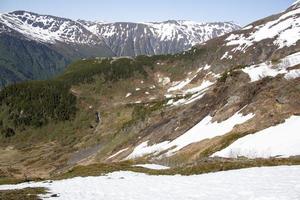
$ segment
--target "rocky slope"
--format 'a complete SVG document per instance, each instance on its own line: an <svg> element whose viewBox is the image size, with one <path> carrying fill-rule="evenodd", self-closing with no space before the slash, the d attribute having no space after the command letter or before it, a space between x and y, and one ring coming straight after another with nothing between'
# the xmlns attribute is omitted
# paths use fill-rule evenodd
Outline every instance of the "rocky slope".
<svg viewBox="0 0 300 200"><path fill-rule="evenodd" d="M206 169L207 164L213 170L226 168L223 162L228 162L236 168L248 166L271 165L282 163L277 157L286 158L283 162L293 164L300 154L297 126L300 121L300 69L299 38L300 4L296 3L282 13L257 21L242 29L208 41L182 53L171 55L139 56L135 58L83 59L72 64L63 75L46 82L34 82L10 86L0 93L1 110L0 115L2 132L0 161L3 174L7 176L49 176L49 173L56 174L77 165L87 165L95 163L109 163L130 160L159 163L174 167L199 165ZM227 158L242 157L246 157L237 164ZM250 161L246 158L266 158L266 161ZM36 105L43 105L37 110Z"/></svg>
<svg viewBox="0 0 300 200"><path fill-rule="evenodd" d="M67 64L77 59L87 57L93 57L134 56L142 54L150 55L157 54L163 54L179 52L189 48L193 45L235 30L240 27L232 23L219 23L203 24L188 22L178 22L174 21L162 23L143 24L129 23L113 23L107 24L86 22L82 20L75 21L68 19L46 15L41 15L34 13L23 11L17 11L0 15L0 70L3 75L0 80L0 87L12 83L18 82L23 80L42 79L48 78L63 71Z"/></svg>
<svg viewBox="0 0 300 200"><path fill-rule="evenodd" d="M116 23L91 23L81 21L94 34L104 38L107 44L117 56L153 55L162 54L171 54L180 52L188 49L193 46L204 42L208 40L225 34L241 28L237 25L229 22L221 23L200 23L189 21L181 21L171 20L159 23L126 23L122 22Z"/></svg>

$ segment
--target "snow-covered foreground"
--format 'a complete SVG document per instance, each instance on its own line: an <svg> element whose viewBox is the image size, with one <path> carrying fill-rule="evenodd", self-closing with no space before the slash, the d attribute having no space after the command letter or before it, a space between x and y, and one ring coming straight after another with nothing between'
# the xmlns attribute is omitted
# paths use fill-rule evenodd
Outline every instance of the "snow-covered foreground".
<svg viewBox="0 0 300 200"><path fill-rule="evenodd" d="M102 199L109 200L169 200L218 200L222 199L231 200L300 200L300 166L281 166L279 167L274 167L254 168L190 176L152 176L144 174L131 172L114 172L106 176L94 177L81 177L65 180L43 183L27 183L16 185L1 185L0 189L16 189L28 187L45 187L49 188L51 193L59 194L59 197L51 198L46 199L61 200L98 200Z"/></svg>
<svg viewBox="0 0 300 200"><path fill-rule="evenodd" d="M279 156L282 157L288 157L293 156L300 155L300 133L298 128L300 123L300 116L292 116L283 123L263 130L256 133L248 135L239 139L230 145L226 148L220 151L213 154L213 156L226 157L231 157L235 158L239 156L244 156L250 158L266 158Z"/></svg>

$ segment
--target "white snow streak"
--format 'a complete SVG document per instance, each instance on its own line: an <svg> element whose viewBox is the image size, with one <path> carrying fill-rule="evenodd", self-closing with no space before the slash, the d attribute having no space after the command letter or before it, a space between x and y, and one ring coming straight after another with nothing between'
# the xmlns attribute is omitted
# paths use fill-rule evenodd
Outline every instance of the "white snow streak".
<svg viewBox="0 0 300 200"><path fill-rule="evenodd" d="M137 164L139 165L135 165L133 166L141 167L149 169L160 170L167 169L171 168L166 166L154 164Z"/></svg>

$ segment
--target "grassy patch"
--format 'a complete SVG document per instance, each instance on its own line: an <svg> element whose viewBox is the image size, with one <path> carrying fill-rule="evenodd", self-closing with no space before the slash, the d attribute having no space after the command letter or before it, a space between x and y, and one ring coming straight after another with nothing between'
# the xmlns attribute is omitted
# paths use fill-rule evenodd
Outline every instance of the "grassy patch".
<svg viewBox="0 0 300 200"><path fill-rule="evenodd" d="M211 158L206 158L187 165L187 166L183 167L179 167L172 169L155 172L157 174L167 174L172 175L176 174L187 175L199 174L230 170L247 168L256 167L270 166L291 165L300 165L300 159L298 158L276 159L278 158L266 159L249 159L245 158L233 159Z"/></svg>
<svg viewBox="0 0 300 200"><path fill-rule="evenodd" d="M166 98L165 100L154 102L146 104L138 104L128 105L130 106L134 106L132 114L132 119L129 121L123 124L122 130L123 129L125 129L133 125L140 120L143 121L154 112L157 111L161 111L164 107L167 102Z"/></svg>
<svg viewBox="0 0 300 200"><path fill-rule="evenodd" d="M232 68L226 70L222 73L220 79L219 77L218 82L225 83L228 77L237 75L238 73L237 71L242 69L246 67L245 65L238 65L231 67Z"/></svg>
<svg viewBox="0 0 300 200"><path fill-rule="evenodd" d="M300 165L300 158L285 158L279 159L275 158L269 159L248 159L244 158L234 159L212 158L205 158L207 159L202 159L184 166L162 170L158 170L146 169L147 168L132 166L137 163L135 163L132 161L104 164L105 163L94 164L86 166L77 166L65 173L54 177L54 179L62 179L71 178L79 176L97 176L104 175L116 171L131 171L143 173L146 173L150 175L174 175L178 174L183 175L191 175L222 171L254 167L272 166L287 165Z"/></svg>
<svg viewBox="0 0 300 200"><path fill-rule="evenodd" d="M36 200L41 199L37 196L39 195L47 193L45 188L24 188L26 189L14 190L0 190L0 199L7 200Z"/></svg>
<svg viewBox="0 0 300 200"><path fill-rule="evenodd" d="M126 162L111 163L107 164L105 163L93 164L86 166L77 166L71 169L65 173L60 175L55 176L52 178L57 179L64 179L71 178L79 176L98 176L103 175L116 171L132 171L143 172L147 172L147 170L142 170L145 168L131 166L135 163L130 161L124 161Z"/></svg>
<svg viewBox="0 0 300 200"><path fill-rule="evenodd" d="M6 178L0 178L0 185L9 184L16 184L24 182L26 180L21 179L11 178L4 177Z"/></svg>
<svg viewBox="0 0 300 200"><path fill-rule="evenodd" d="M0 185L15 184L26 182L37 181L41 181L44 179L38 178L18 178L4 177L0 177Z"/></svg>
<svg viewBox="0 0 300 200"><path fill-rule="evenodd" d="M238 139L243 137L249 134L250 133L245 132L243 133L236 132L228 134L221 138L220 143L219 141L217 145L215 144L212 145L207 147L200 155L200 157L208 157L214 153L219 151L227 147L231 144Z"/></svg>

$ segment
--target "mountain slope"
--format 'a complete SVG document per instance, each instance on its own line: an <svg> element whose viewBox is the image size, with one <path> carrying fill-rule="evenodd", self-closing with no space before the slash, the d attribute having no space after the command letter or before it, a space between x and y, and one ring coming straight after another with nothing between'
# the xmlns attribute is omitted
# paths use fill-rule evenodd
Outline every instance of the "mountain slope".
<svg viewBox="0 0 300 200"><path fill-rule="evenodd" d="M120 23L100 24L91 23L81 20L75 21L68 19L46 15L41 15L34 13L23 11L17 11L0 15L0 20L1 64L0 69L3 73L0 87L12 83L18 82L23 80L42 79L48 78L63 71L67 64L80 58L91 57L135 56L142 54L148 55L173 53L182 51L190 48L193 44L204 41L239 28L238 26L231 23L220 23L187 25L188 22L170 22L162 23L164 27L168 27L169 33L165 32L166 41L160 44L159 36L162 40L161 30L157 33L159 23L153 24Z"/></svg>
<svg viewBox="0 0 300 200"><path fill-rule="evenodd" d="M0 48L1 54L0 62L1 60L0 70L4 72L4 76L1 76L1 86L25 80L41 79L45 79L62 72L68 63L79 58L99 55L108 56L114 55L102 40L95 36L78 23L67 19L43 15L22 11L16 11L14 12L0 15L0 38L1 46Z"/></svg>
<svg viewBox="0 0 300 200"><path fill-rule="evenodd" d="M108 45L113 50L116 55L121 56L149 55L166 54L174 54L188 49L196 44L202 43L208 40L225 34L241 28L239 26L229 22L221 23L200 23L189 21L179 21L171 20L159 23L126 23L122 22L118 23L90 23L82 22L87 25L88 29L96 35L103 37Z"/></svg>

